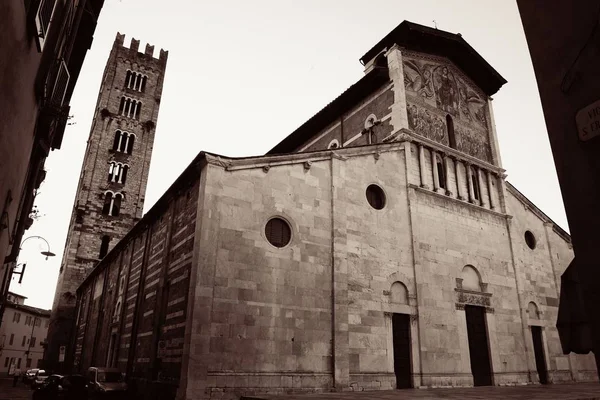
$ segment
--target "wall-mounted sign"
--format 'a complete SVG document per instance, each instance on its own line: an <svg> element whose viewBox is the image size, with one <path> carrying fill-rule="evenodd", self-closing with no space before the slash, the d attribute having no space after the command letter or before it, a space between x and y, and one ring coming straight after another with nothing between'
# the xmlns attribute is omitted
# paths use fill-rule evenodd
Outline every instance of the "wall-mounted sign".
<svg viewBox="0 0 600 400"><path fill-rule="evenodd" d="M600 99L577 112L576 117L576 123L580 140L586 141L600 135Z"/></svg>
<svg viewBox="0 0 600 400"><path fill-rule="evenodd" d="M66 348L66 346L60 346L59 351L59 362L64 362L65 358Z"/></svg>

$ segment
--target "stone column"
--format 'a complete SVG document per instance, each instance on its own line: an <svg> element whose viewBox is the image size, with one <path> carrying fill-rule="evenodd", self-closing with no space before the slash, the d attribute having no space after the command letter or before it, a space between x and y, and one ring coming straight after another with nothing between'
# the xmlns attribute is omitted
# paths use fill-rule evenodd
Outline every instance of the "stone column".
<svg viewBox="0 0 600 400"><path fill-rule="evenodd" d="M460 162L456 157L454 160L455 172L456 186L456 190L457 198L460 200L465 200L465 198L461 193L461 186L462 182L461 175L459 172L459 168Z"/></svg>
<svg viewBox="0 0 600 400"><path fill-rule="evenodd" d="M393 83L394 99L394 103L391 107L391 117L390 121L394 132L404 128L409 129L408 121L406 95L404 81L404 75L401 49L397 45L393 45L387 52L385 55L387 59L390 79Z"/></svg>
<svg viewBox="0 0 600 400"><path fill-rule="evenodd" d="M481 174L481 171L478 167L476 170L476 177L478 182L479 194L479 204L482 206L487 206L486 202L484 201L483 190L483 182Z"/></svg>
<svg viewBox="0 0 600 400"><path fill-rule="evenodd" d="M428 185L426 184L425 173L425 157L424 148L422 144L418 144L419 152L419 160L420 182L420 186L423 188L428 189Z"/></svg>
<svg viewBox="0 0 600 400"><path fill-rule="evenodd" d="M437 153L433 150L431 150L431 159L433 175L433 187L435 192L438 192L440 188L439 185L439 176L437 168L437 161L436 157Z"/></svg>
<svg viewBox="0 0 600 400"><path fill-rule="evenodd" d="M473 184L471 170L471 164L467 162L465 166L466 168L467 181L468 191L469 202L474 203L475 201Z"/></svg>
<svg viewBox="0 0 600 400"><path fill-rule="evenodd" d="M492 183L491 177L491 173L488 171L486 171L486 175L488 188L489 201L490 209L494 210L495 208L495 202L493 190L494 187Z"/></svg>
<svg viewBox="0 0 600 400"><path fill-rule="evenodd" d="M446 155L444 155L444 161L445 177L446 195L454 197L453 196L453 194L451 190L450 181L450 176L451 170L450 163L452 162L450 157Z"/></svg>

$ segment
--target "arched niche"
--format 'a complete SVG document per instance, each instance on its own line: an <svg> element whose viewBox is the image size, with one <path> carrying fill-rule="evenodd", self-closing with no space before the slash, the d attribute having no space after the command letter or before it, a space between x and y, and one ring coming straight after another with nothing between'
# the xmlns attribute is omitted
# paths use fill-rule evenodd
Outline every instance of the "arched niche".
<svg viewBox="0 0 600 400"><path fill-rule="evenodd" d="M539 313L539 309L535 302L531 301L532 302L529 302L527 307L527 311L529 318L538 319L540 314Z"/></svg>
<svg viewBox="0 0 600 400"><path fill-rule="evenodd" d="M396 281L391 285L390 298L392 303L399 304L408 304L408 291L406 287L402 282Z"/></svg>
<svg viewBox="0 0 600 400"><path fill-rule="evenodd" d="M481 282L481 277L479 273L476 268L470 265L466 265L461 272L462 286L463 289L477 291L482 291Z"/></svg>

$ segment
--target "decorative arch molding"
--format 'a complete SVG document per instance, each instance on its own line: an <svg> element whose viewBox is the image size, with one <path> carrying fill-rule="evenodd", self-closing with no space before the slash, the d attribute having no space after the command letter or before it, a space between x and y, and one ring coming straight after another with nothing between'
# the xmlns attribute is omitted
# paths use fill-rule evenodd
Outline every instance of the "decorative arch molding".
<svg viewBox="0 0 600 400"><path fill-rule="evenodd" d="M524 300L525 308L525 312L527 315L527 324L531 326L544 326L544 320L543 316L544 314L541 308L541 302L535 296L531 296Z"/></svg>
<svg viewBox="0 0 600 400"><path fill-rule="evenodd" d="M478 269L472 265L468 264L463 267L459 278L456 278L456 288L454 289L456 294L456 310L464 310L465 305L471 305L485 307L487 313L492 313L495 311L491 306L491 300L492 294L487 291L488 287L487 283L483 281L482 276Z"/></svg>

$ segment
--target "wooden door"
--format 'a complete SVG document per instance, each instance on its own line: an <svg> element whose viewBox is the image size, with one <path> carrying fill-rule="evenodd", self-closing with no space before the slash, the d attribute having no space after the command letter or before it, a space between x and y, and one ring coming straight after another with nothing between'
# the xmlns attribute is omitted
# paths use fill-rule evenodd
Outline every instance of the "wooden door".
<svg viewBox="0 0 600 400"><path fill-rule="evenodd" d="M532 334L536 366L540 382L540 383L544 384L548 384L548 374L543 347L542 331L541 327L537 326L531 326L531 330Z"/></svg>
<svg viewBox="0 0 600 400"><path fill-rule="evenodd" d="M397 383L397 388L399 389L412 387L411 376L411 355L410 326L410 316L405 314L398 314L394 313L392 317L393 339L394 361L394 367Z"/></svg>
<svg viewBox="0 0 600 400"><path fill-rule="evenodd" d="M485 318L485 311L484 307L466 305L465 308L467 327L469 347L471 367L474 381L474 386L485 386L492 385L492 378L490 358L486 323Z"/></svg>

